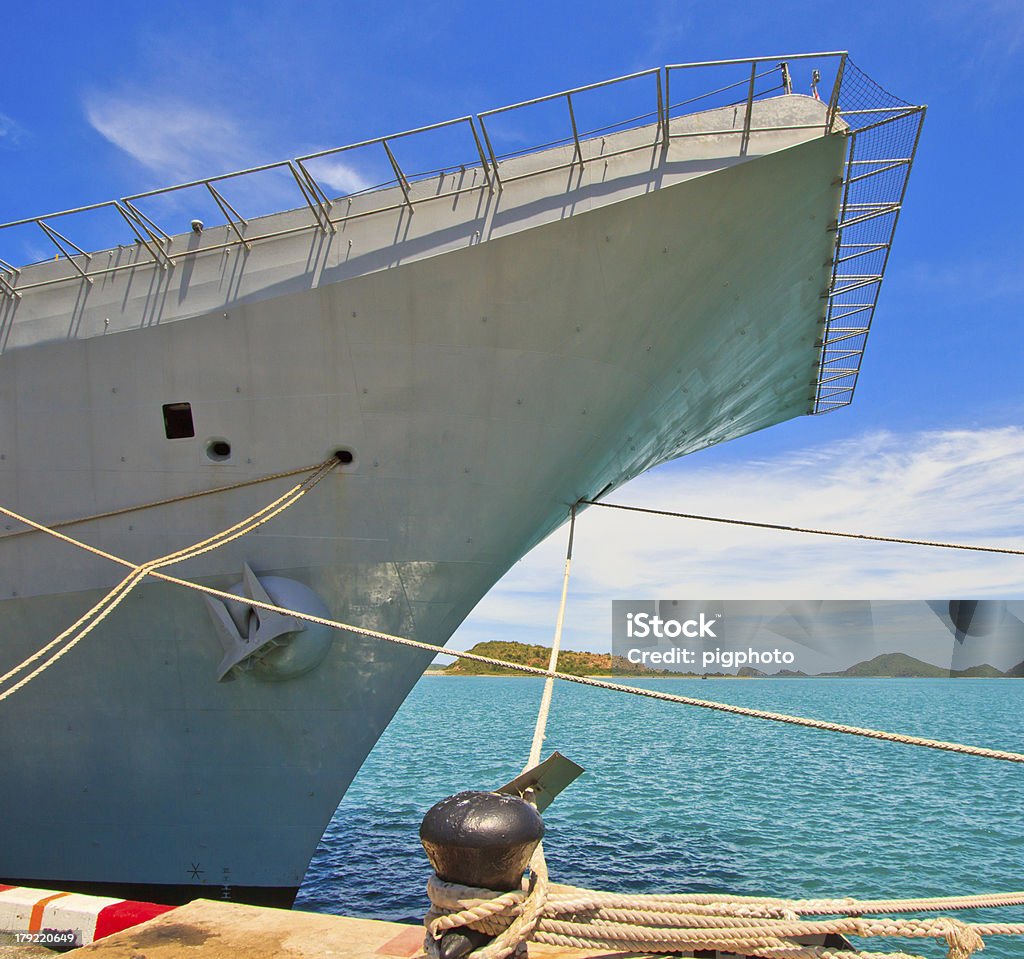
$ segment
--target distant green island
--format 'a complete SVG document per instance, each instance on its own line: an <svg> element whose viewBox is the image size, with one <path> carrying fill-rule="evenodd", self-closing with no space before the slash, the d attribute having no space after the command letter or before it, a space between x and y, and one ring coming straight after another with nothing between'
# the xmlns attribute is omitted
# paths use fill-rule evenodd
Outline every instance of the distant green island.
<svg viewBox="0 0 1024 959"><path fill-rule="evenodd" d="M810 674L797 670L783 669L774 673L767 673L749 666L742 667L735 673L700 673L650 669L610 654L585 651L561 650L559 657L559 671L570 675L663 678L699 678L704 675L716 678L1024 678L1024 661L1004 672L988 664L957 670L944 669L902 653L886 653L856 664L840 672ZM476 644L468 651L475 654L547 670L551 651L550 647L507 641L487 641ZM430 675L449 676L522 676L526 674L502 667L461 659L445 667L430 666L425 672Z"/></svg>

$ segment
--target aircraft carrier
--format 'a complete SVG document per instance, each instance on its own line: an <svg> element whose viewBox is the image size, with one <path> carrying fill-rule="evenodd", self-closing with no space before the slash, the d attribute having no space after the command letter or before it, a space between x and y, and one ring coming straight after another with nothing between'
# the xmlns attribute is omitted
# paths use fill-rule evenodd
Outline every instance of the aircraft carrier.
<svg viewBox="0 0 1024 959"><path fill-rule="evenodd" d="M173 575L442 646L489 588L533 546L563 523L573 502L601 496L657 464L801 415L833 412L851 401L925 112L875 85L843 52L672 65L347 147L73 210L13 221L0 230L0 505L136 564L170 553L251 515L320 462L335 456L339 465L295 506L255 532L170 568ZM112 890L160 902L219 896L255 902L290 902L326 825L354 775L431 657L323 627L263 620L242 602L220 606L175 585L148 579L66 656L0 701L0 881L65 889ZM125 576L124 567L7 519L0 531L0 673L12 670L64 630ZM388 170L382 183L342 196L330 195L318 170L371 153ZM561 130L527 151L500 133L532 111L559 111ZM407 156L432 136L460 142L458 163L413 174ZM283 213L245 215L262 177L291 184L295 199ZM16 267L8 238L28 229L46 235L57 259ZM123 242L91 252L74 225L104 218L121 229ZM628 91L645 105L616 115ZM22 669L0 684L1 698L26 674ZM589 121L603 103L613 118Z"/></svg>

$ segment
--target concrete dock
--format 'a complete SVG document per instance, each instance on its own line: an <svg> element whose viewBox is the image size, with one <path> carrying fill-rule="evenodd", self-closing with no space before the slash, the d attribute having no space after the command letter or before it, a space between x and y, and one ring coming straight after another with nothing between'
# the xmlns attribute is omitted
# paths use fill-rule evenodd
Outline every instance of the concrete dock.
<svg viewBox="0 0 1024 959"><path fill-rule="evenodd" d="M385 959L409 959L422 954L423 926L203 900L197 900L157 918L64 954L75 959L231 959ZM623 955L530 944L530 956L534 959L580 959ZM28 959L28 953L19 952L20 959Z"/></svg>
<svg viewBox="0 0 1024 959"><path fill-rule="evenodd" d="M420 924L407 924L208 900L197 900L147 920L104 936L93 943L61 953L40 946L16 942L13 933L0 931L0 959L52 959L59 955L96 959L275 959L411 959L423 956L424 927ZM530 942L529 954L532 959L634 959L650 954L598 948L575 949ZM27 925L31 929L69 929L83 924L73 909ZM706 950L676 954L682 959L744 959L734 954ZM852 948L840 937L813 936L799 940L805 944Z"/></svg>

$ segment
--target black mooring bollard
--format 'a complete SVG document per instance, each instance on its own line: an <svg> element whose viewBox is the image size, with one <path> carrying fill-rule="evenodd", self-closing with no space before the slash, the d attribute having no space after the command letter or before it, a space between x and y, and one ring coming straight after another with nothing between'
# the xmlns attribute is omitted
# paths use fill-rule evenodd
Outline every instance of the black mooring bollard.
<svg viewBox="0 0 1024 959"><path fill-rule="evenodd" d="M490 792L466 791L442 800L428 811L420 827L420 838L429 860L439 878L446 882L503 891L518 889L531 856L544 833L543 820L534 806L515 796ZM490 940L489 936L467 929L447 931L433 947L439 959L459 959Z"/></svg>

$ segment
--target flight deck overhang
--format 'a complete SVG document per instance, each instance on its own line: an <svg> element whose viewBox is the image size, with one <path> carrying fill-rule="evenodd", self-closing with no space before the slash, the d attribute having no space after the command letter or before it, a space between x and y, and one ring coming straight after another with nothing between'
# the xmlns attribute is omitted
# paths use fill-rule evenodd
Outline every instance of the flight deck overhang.
<svg viewBox="0 0 1024 959"><path fill-rule="evenodd" d="M0 258L0 352L72 336L83 338L186 318L431 257L577 215L820 138L841 137L846 155L836 174L839 202L828 227L833 239L828 278L821 289L817 364L808 382L807 412L824 413L846 406L852 401L925 111L888 93L862 73L842 52L670 65L395 134L101 203L0 225L0 241L24 227L41 231L57 250L56 259L19 268ZM501 146L501 124L535 110L561 110L563 132L537 146ZM400 158L402 148L438 136L462 140L464 162L411 174ZM270 176L290 186L301 207L261 216L249 215L242 202ZM121 227L128 242L93 254L72 227L80 220L104 216ZM387 178L368 186L353 175L350 159L374 152L386 159ZM643 89L649 109L625 117L614 113L620 90ZM585 105L595 98L611 101L613 122L584 124ZM188 209L205 211L188 232L176 233L161 224ZM794 76L801 67L813 78L806 96L794 92ZM339 169L351 189L338 196ZM136 298L129 311L115 308L131 294Z"/></svg>

